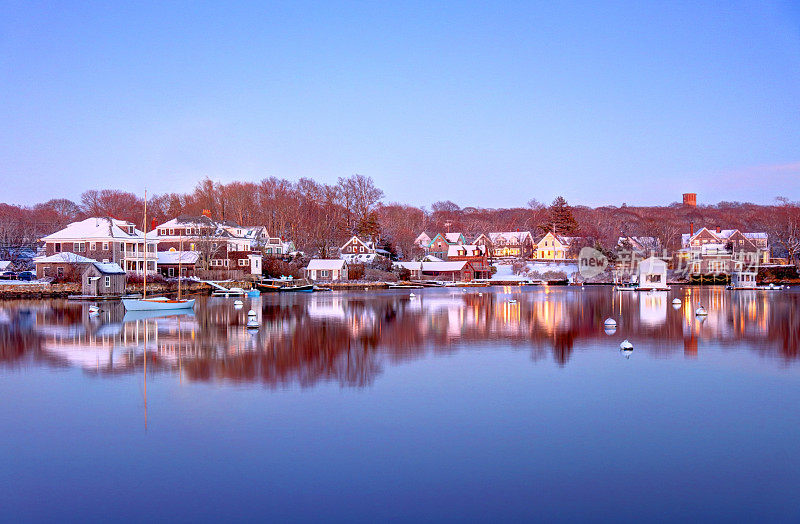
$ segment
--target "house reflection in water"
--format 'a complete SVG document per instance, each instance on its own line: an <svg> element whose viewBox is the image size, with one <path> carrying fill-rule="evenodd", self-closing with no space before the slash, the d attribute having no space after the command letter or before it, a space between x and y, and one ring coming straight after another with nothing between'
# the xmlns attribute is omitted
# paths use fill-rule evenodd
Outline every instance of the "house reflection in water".
<svg viewBox="0 0 800 524"><path fill-rule="evenodd" d="M616 293L607 288L515 288L449 288L420 291L415 298L404 292L291 294L266 295L246 302L244 309L233 309L232 300L212 298L200 300L193 314L154 317L126 315L120 303L103 303L100 317L90 318L86 304L57 301L7 302L0 309L0 359L6 365L42 364L77 367L98 375L138 372L142 367L147 338L148 371L176 374L193 381L245 381L262 383L270 387L311 386L322 381L334 381L347 386L369 386L387 365L436 353L460 351L487 344L527 350L534 361L551 357L559 365L567 365L575 347L608 349L610 340L635 339L637 350L659 356L681 355L693 359L706 348L743 346L785 360L797 358L800 333L800 294L756 291L726 291L720 288L678 288L669 293ZM611 338L603 332L603 320L611 315L618 320L619 328ZM261 328L249 331L246 326L248 309L257 311ZM710 313L704 321L696 318L693 310L702 303ZM682 305L676 310L669 305L674 297L682 298Z"/></svg>

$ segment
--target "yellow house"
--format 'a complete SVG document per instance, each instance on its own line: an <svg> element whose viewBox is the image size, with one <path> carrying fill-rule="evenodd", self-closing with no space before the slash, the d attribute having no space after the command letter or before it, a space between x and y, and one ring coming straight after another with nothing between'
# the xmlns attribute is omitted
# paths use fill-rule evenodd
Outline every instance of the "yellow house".
<svg viewBox="0 0 800 524"><path fill-rule="evenodd" d="M563 260L568 258L570 247L571 237L566 237L555 235L550 231L536 243L536 249L534 255L534 259L545 260Z"/></svg>

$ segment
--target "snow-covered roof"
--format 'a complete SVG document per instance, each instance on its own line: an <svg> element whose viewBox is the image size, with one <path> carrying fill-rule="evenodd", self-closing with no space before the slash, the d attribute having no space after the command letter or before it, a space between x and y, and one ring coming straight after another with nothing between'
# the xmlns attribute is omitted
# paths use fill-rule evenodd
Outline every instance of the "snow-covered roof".
<svg viewBox="0 0 800 524"><path fill-rule="evenodd" d="M363 254L344 254L340 255L340 259L345 260L349 263L370 263L374 261L378 255L377 253L367 253Z"/></svg>
<svg viewBox="0 0 800 524"><path fill-rule="evenodd" d="M354 235L347 240L343 245L342 243L341 249L344 249L348 245L354 240L356 240L367 248L371 250L375 248L373 241L365 241L358 237L359 236Z"/></svg>
<svg viewBox="0 0 800 524"><path fill-rule="evenodd" d="M135 228L134 224L126 221L103 217L93 217L80 221L71 223L63 229L40 239L45 242L72 241L117 239L128 240L141 240L145 237L143 232Z"/></svg>
<svg viewBox="0 0 800 524"><path fill-rule="evenodd" d="M200 253L196 251L161 251L157 253L158 259L158 264L177 264L181 263L186 264L195 264L199 259Z"/></svg>
<svg viewBox="0 0 800 524"><path fill-rule="evenodd" d="M423 257L423 261L434 262L440 262L444 261L442 259L430 254Z"/></svg>
<svg viewBox="0 0 800 524"><path fill-rule="evenodd" d="M309 270L341 270L345 267L346 261L341 259L312 259L309 263L306 269Z"/></svg>
<svg viewBox="0 0 800 524"><path fill-rule="evenodd" d="M36 264L45 263L94 263L97 261L71 252L62 252L49 256L35 259Z"/></svg>
<svg viewBox="0 0 800 524"><path fill-rule="evenodd" d="M468 256L473 257L476 256L481 256L483 253L483 246L473 245L449 245L448 250L447 257Z"/></svg>
<svg viewBox="0 0 800 524"><path fill-rule="evenodd" d="M428 272L459 271L463 269L465 265L469 263L468 261L443 261L439 262L415 261L408 261L404 262L395 262L394 265L405 268L410 270Z"/></svg>
<svg viewBox="0 0 800 524"><path fill-rule="evenodd" d="M423 232L419 234L416 238L414 242L418 244L423 244L430 243L430 242L432 238L431 234L428 233L423 231Z"/></svg>
<svg viewBox="0 0 800 524"><path fill-rule="evenodd" d="M93 265L103 274L109 275L112 274L127 274L118 264L114 263L108 263L94 262Z"/></svg>
<svg viewBox="0 0 800 524"><path fill-rule="evenodd" d="M457 232L453 233L445 233L444 236L448 243L456 243L461 239L462 235L461 233Z"/></svg>
<svg viewBox="0 0 800 524"><path fill-rule="evenodd" d="M638 267L640 274L647 273L661 273L666 272L667 266L666 262L658 258L654 257L649 257L639 262Z"/></svg>
<svg viewBox="0 0 800 524"><path fill-rule="evenodd" d="M741 230L735 229L730 229L720 230L720 232L704 227L693 234L683 233L681 237L682 246L688 246L692 239L705 230L720 241L728 239L735 233ZM740 232L744 237L753 240L759 239L768 240L768 234L764 232Z"/></svg>
<svg viewBox="0 0 800 524"><path fill-rule="evenodd" d="M522 243L526 237L530 237L531 236L529 231L518 231L514 232L491 232L487 234L492 243L498 242L513 243Z"/></svg>
<svg viewBox="0 0 800 524"><path fill-rule="evenodd" d="M4 271L8 269L10 267L11 263L11 261L0 261L0 271Z"/></svg>
<svg viewBox="0 0 800 524"><path fill-rule="evenodd" d="M536 241L537 247L547 236L554 238L564 246L567 247L576 239L580 237L571 237L554 234L552 231L549 231Z"/></svg>

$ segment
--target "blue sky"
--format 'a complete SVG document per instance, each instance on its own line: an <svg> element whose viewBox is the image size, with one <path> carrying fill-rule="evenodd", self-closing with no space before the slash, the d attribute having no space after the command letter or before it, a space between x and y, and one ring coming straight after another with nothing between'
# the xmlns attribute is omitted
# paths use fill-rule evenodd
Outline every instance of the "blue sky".
<svg viewBox="0 0 800 524"><path fill-rule="evenodd" d="M523 206L531 197L547 203L560 193L575 204L666 204L693 190L701 203L728 200L771 201L777 194L800 200L800 6L790 3L613 2L609 3L514 2L194 3L159 2L119 3L63 2L59 4L0 0L0 201L28 204L54 197L78 198L82 190L107 187L142 192L188 191L204 176L220 181L310 177L326 183L356 173L371 176L391 200L423 205L442 199L483 207Z"/></svg>

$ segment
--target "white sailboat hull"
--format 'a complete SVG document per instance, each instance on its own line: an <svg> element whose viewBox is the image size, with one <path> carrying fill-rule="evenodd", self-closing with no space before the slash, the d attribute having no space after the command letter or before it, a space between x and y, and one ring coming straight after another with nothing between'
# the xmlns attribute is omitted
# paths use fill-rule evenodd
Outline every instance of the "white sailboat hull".
<svg viewBox="0 0 800 524"><path fill-rule="evenodd" d="M170 300L164 297L155 297L157 298L139 299L121 299L126 310L131 311L150 311L173 310L178 310L193 309L195 303L195 299L185 300Z"/></svg>

